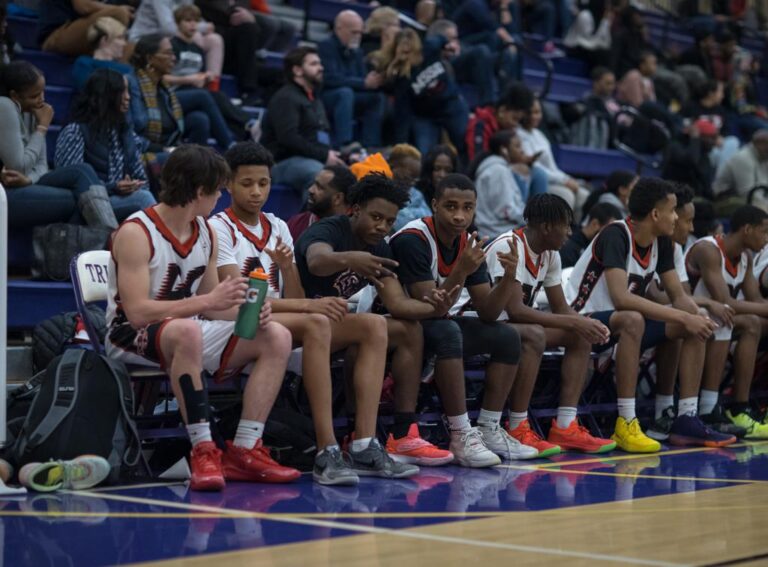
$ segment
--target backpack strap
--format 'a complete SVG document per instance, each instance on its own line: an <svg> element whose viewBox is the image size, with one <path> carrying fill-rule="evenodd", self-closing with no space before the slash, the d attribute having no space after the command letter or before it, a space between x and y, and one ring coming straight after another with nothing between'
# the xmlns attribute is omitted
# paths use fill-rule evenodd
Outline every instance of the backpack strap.
<svg viewBox="0 0 768 567"><path fill-rule="evenodd" d="M133 397L132 390L124 388L123 381L120 376L128 375L124 367L115 361L104 356L100 355L107 366L114 380L119 392L121 416L130 434L131 438L121 459L123 464L129 467L135 466L143 456L141 449L141 440L134 421L131 416L131 412L133 408ZM131 450L135 450L135 454L130 456ZM144 461L145 468L149 469L148 464Z"/></svg>
<svg viewBox="0 0 768 567"><path fill-rule="evenodd" d="M50 435L71 412L77 399L78 385L78 377L83 359L86 355L86 351L79 349L68 349L63 354L57 365L51 405L45 416L35 429L29 433L25 449L36 447L47 440Z"/></svg>

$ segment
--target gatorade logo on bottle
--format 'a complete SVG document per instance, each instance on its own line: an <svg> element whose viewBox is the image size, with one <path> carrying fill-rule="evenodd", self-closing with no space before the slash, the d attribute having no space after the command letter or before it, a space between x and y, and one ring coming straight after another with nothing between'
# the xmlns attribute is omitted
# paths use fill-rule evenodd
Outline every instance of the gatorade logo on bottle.
<svg viewBox="0 0 768 567"><path fill-rule="evenodd" d="M246 298L245 298L247 303L255 303L258 301L259 297L259 289L249 288L246 293Z"/></svg>

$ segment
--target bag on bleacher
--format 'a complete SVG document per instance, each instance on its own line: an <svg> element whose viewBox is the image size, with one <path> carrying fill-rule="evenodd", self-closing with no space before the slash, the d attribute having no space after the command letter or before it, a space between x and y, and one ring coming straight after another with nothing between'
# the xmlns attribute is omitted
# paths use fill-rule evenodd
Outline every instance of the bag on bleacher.
<svg viewBox="0 0 768 567"><path fill-rule="evenodd" d="M139 462L142 456L139 436L131 416L133 405L133 392L125 366L86 349L68 349L48 366L38 392L33 401L12 451L17 468L29 462L43 462L53 459L70 459L85 454L95 454L107 459L111 467L109 482L115 482L127 475Z"/></svg>
<svg viewBox="0 0 768 567"><path fill-rule="evenodd" d="M33 258L31 270L33 279L40 280L70 281L69 265L72 257L82 252L93 250L104 250L112 230L104 228L62 223L49 224L51 225L36 226L33 230Z"/></svg>
<svg viewBox="0 0 768 567"><path fill-rule="evenodd" d="M32 354L34 371L38 372L45 369L55 357L63 353L66 347L76 341L76 336L78 332L79 316L78 312L63 312L44 320L35 326L32 332ZM87 309L89 313L89 317L102 344L106 333L106 316L103 309L95 305L89 305Z"/></svg>
<svg viewBox="0 0 768 567"><path fill-rule="evenodd" d="M585 112L582 117L575 122L571 127L570 132L570 144L587 148L598 149L609 149L611 141L611 126L609 121L604 116L591 112Z"/></svg>

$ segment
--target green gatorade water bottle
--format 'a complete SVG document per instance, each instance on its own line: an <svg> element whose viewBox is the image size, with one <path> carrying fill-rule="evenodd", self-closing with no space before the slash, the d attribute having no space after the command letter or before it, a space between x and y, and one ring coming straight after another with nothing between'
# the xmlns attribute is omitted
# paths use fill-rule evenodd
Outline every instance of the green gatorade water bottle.
<svg viewBox="0 0 768 567"><path fill-rule="evenodd" d="M260 315L268 290L268 277L264 270L260 268L249 273L249 287L246 293L246 302L241 305L235 325L234 334L240 338L249 339L253 339L255 336L259 327Z"/></svg>

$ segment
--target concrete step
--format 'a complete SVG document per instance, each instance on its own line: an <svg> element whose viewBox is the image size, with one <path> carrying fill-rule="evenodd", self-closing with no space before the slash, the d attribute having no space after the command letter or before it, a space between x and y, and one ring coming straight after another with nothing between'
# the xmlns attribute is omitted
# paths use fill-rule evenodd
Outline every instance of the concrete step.
<svg viewBox="0 0 768 567"><path fill-rule="evenodd" d="M6 351L7 363L7 383L22 383L27 381L33 375L32 350L32 346L9 346Z"/></svg>

